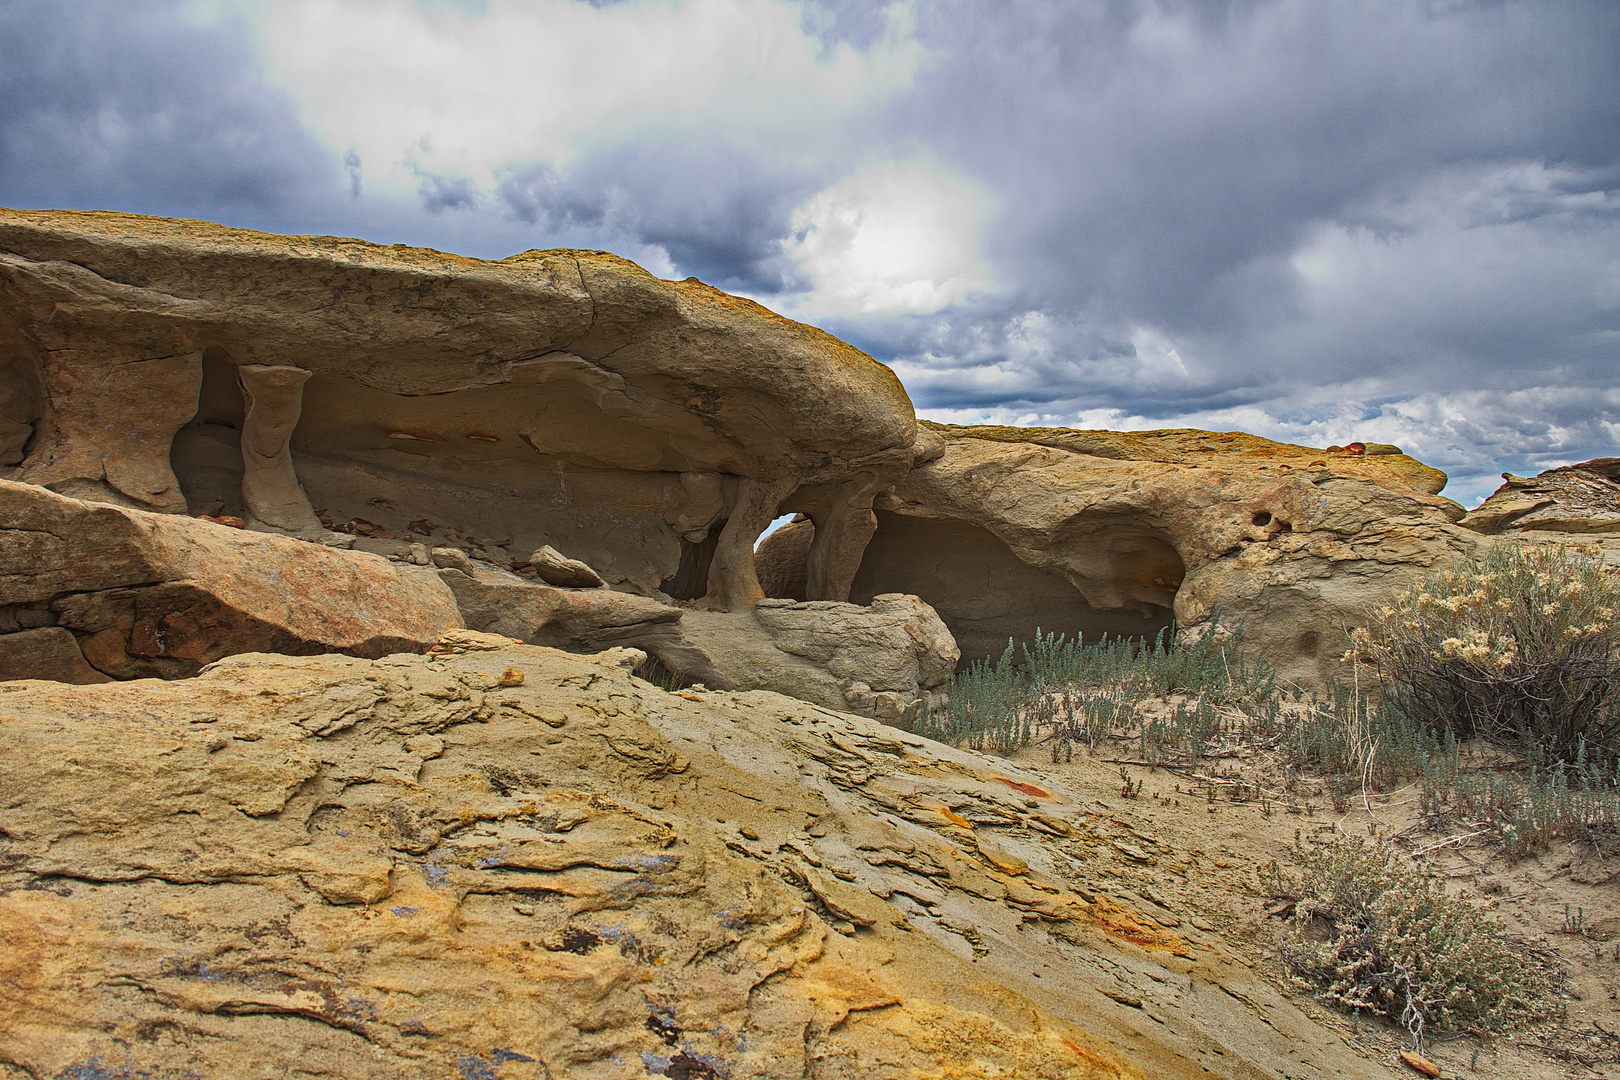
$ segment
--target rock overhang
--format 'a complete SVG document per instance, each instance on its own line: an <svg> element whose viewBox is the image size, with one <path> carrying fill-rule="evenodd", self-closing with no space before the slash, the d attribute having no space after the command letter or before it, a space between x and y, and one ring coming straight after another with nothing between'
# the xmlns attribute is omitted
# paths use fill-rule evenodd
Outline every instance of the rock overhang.
<svg viewBox="0 0 1620 1080"><path fill-rule="evenodd" d="M763 479L781 471L817 476L846 464L907 465L917 435L910 402L892 371L836 338L694 281L665 281L609 253L568 249L526 252L499 262L333 237L281 236L194 222L98 212L0 211L0 250L6 251L4 305L11 322L46 348L54 335L85 347L84 334L107 334L125 353L151 345L182 352L218 347L239 364L292 365L396 396L419 397L508 384L582 384L588 396L626 395L684 448L690 469L728 469Z"/></svg>
<svg viewBox="0 0 1620 1080"><path fill-rule="evenodd" d="M822 489L819 512L831 527L818 562L822 596L844 597L873 494L901 477L916 455L917 429L910 401L893 372L845 342L696 281L664 281L616 255L581 250L531 251L496 262L334 237L279 236L203 223L97 212L0 210L1 460L16 466L8 477L72 495L175 514L197 502L244 517L251 526L322 539L317 508L342 521L398 510L385 529L475 503L487 532L529 548L549 544L583 556L633 591L656 591L689 560L683 545L719 533L718 550L701 552L708 597L722 606L747 606L760 596L751 568L752 544L786 496L803 487ZM588 498L614 506L583 515L569 503L582 486ZM243 465L231 462L233 440L242 442Z"/></svg>

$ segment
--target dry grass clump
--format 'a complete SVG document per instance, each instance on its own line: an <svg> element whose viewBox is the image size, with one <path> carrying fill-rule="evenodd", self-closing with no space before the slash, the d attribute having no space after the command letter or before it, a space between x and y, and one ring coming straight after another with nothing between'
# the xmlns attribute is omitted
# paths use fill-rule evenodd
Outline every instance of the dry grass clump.
<svg viewBox="0 0 1620 1080"><path fill-rule="evenodd" d="M1394 852L1358 841L1344 841L1311 852L1296 844L1297 877L1289 875L1276 861L1260 871L1262 886L1295 902L1294 931L1283 947L1283 957L1297 985L1347 1009L1366 1010L1399 1021L1419 1045L1428 1034L1444 1031L1495 1032L1544 1018L1553 1011L1549 994L1560 977L1537 953L1504 937L1500 926L1464 900L1449 896L1440 882L1399 861Z"/></svg>
<svg viewBox="0 0 1620 1080"><path fill-rule="evenodd" d="M1620 583L1604 569L1600 552L1586 548L1505 544L1492 548L1480 562L1431 576L1422 587L1400 593L1392 604L1379 609L1368 626L1353 630L1350 658L1376 668L1386 705L1426 727L1515 747L1539 765L1576 764L1613 768L1620 758Z"/></svg>
<svg viewBox="0 0 1620 1080"><path fill-rule="evenodd" d="M1012 640L998 661L976 660L953 678L945 706L908 719L908 730L940 741L1008 754L1034 741L1094 745L1103 732L1143 726L1149 722L1138 714L1144 704L1179 694L1193 700L1179 704L1169 724L1160 724L1146 741L1200 747L1209 740L1234 734L1234 724L1245 727L1250 714L1265 713L1275 719L1275 671L1260 657L1247 657L1242 648L1242 628L1224 630L1217 615L1197 641L1181 645L1174 631L1161 631L1153 641L1105 637L1094 643L1038 632L1019 654Z"/></svg>

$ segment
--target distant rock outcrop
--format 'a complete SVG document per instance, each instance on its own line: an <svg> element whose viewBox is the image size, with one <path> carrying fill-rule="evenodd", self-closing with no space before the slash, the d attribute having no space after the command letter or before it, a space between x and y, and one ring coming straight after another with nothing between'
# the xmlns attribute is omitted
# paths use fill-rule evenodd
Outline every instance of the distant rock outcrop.
<svg viewBox="0 0 1620 1080"><path fill-rule="evenodd" d="M1513 532L1542 532L1578 535L1593 534L1620 534L1620 458L1603 458L1544 471L1532 479L1503 473L1505 483L1477 508L1470 512L1460 523L1478 532L1492 535Z"/></svg>

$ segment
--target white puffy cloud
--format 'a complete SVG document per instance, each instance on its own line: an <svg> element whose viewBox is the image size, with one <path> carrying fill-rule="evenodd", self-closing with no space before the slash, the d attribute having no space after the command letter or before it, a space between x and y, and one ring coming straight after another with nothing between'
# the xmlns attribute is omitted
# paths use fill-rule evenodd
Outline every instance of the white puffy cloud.
<svg viewBox="0 0 1620 1080"><path fill-rule="evenodd" d="M980 237L991 202L981 187L934 164L883 162L854 173L815 194L791 214L792 234L781 246L811 286L809 293L787 297L786 310L802 318L858 314L935 313L970 295L990 287L989 272L980 253Z"/></svg>
<svg viewBox="0 0 1620 1080"><path fill-rule="evenodd" d="M564 168L589 152L642 132L684 127L725 133L758 153L792 156L808 149L788 133L823 126L909 84L920 57L901 4L890 8L886 32L864 49L824 42L808 30L803 6L790 0L635 0L600 6L572 0L498 0L461 4L412 0L216 0L197 10L205 16L226 12L247 19L262 47L269 79L294 101L307 124L336 152L358 156L366 191L403 194L419 189L429 208L470 207L511 169L540 161Z"/></svg>

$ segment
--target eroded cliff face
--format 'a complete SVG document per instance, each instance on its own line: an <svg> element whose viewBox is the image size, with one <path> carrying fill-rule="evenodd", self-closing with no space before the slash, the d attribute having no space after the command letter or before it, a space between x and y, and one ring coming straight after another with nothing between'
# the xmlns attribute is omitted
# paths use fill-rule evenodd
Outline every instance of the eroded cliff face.
<svg viewBox="0 0 1620 1080"><path fill-rule="evenodd" d="M1565 536L1573 541L1584 539L1607 543L1620 537L1620 458L1602 458L1548 470L1532 478L1503 474L1504 484L1460 523L1481 534Z"/></svg>
<svg viewBox="0 0 1620 1080"><path fill-rule="evenodd" d="M637 592L669 586L729 608L757 600L752 546L786 496L798 490L825 524L816 562L817 598L844 599L870 522L870 497L905 473L915 453L912 406L891 371L836 339L693 280L669 283L602 251L527 252L496 263L339 238L274 236L201 223L101 213L0 211L0 463L12 466L9 478L68 494L152 510L240 515L256 528L330 541L321 520L404 535L413 521L484 538L492 547L525 552L549 543Z"/></svg>
<svg viewBox="0 0 1620 1080"><path fill-rule="evenodd" d="M1233 959L1216 934L1162 925L1101 885L1098 845L1179 866L1193 857L1153 838L1150 825L1089 804L1000 762L766 692L668 694L626 674L639 655L623 649L588 658L461 631L428 656L235 656L191 680L74 687L38 682L0 683L0 1061L16 1075L389 1078L898 1077L1159 1078L1383 1075Z"/></svg>

